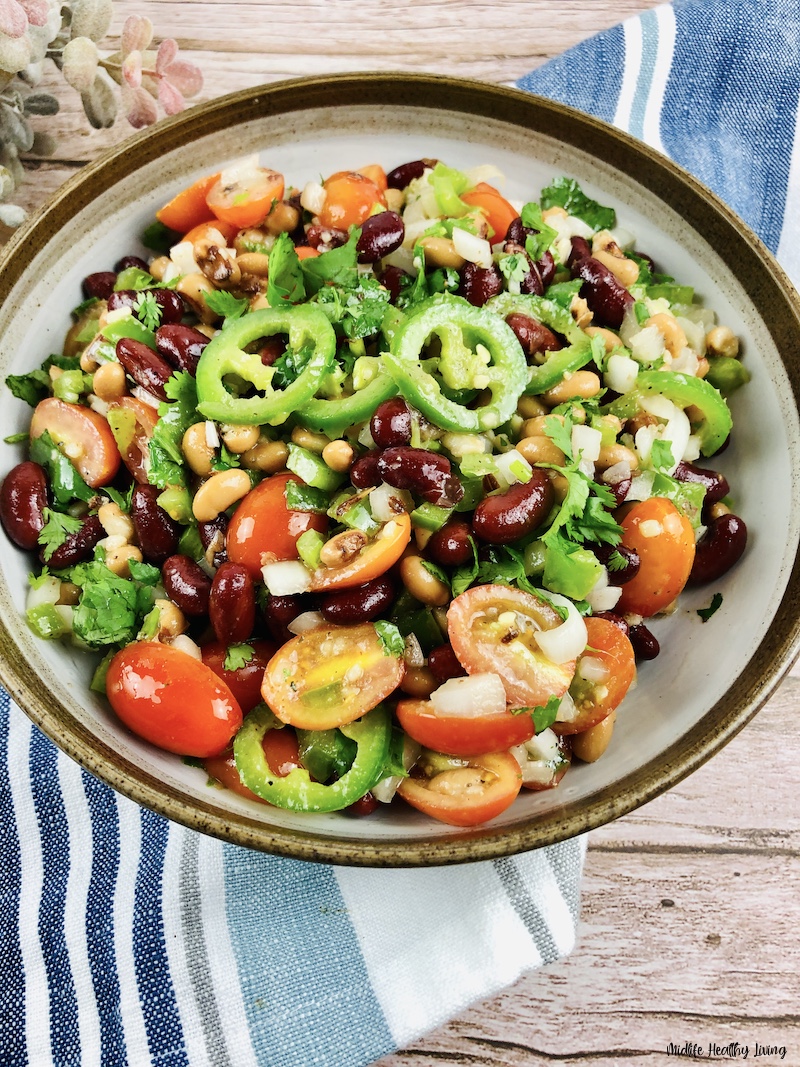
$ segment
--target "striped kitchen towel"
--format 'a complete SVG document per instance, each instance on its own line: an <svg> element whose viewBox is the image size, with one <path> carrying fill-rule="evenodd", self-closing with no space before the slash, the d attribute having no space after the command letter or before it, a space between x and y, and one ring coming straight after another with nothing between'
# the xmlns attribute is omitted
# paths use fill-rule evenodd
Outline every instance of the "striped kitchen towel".
<svg viewBox="0 0 800 1067"><path fill-rule="evenodd" d="M584 842L575 841L508 860L444 869L380 871L318 866L254 853L196 834L132 804L77 768L0 693L0 1067L230 1067L362 1067L397 1046L408 1043L481 997L489 996L524 972L569 952L574 940ZM596 37L520 81L521 87L571 103L621 126L672 156L721 194L778 254L795 281L800 280L800 139L796 135L800 50L796 0L732 3L677 0Z"/></svg>

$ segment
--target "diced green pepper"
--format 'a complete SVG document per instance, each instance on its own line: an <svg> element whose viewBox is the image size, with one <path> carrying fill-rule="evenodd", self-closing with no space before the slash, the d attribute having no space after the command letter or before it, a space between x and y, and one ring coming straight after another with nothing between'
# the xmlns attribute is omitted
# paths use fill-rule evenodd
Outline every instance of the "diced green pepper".
<svg viewBox="0 0 800 1067"><path fill-rule="evenodd" d="M705 380L721 392L725 397L748 382L751 376L749 372L738 359L727 357L712 357L708 359L709 369Z"/></svg>
<svg viewBox="0 0 800 1067"><path fill-rule="evenodd" d="M288 442L287 469L299 476L306 485L319 489L329 493L333 492L345 481L346 475L331 469L322 458L309 450L292 442Z"/></svg>
<svg viewBox="0 0 800 1067"><path fill-rule="evenodd" d="M334 774L338 779L351 768L357 749L356 743L342 733L341 729L317 730L298 730L297 732L300 762L317 782L326 783Z"/></svg>
<svg viewBox="0 0 800 1067"><path fill-rule="evenodd" d="M452 513L452 509L445 508L426 502L411 512L411 521L414 526L434 532L438 530L445 524Z"/></svg>
<svg viewBox="0 0 800 1067"><path fill-rule="evenodd" d="M131 313L107 324L101 332L101 336L113 345L122 338L129 338L142 342L154 351L157 347L154 332L148 329Z"/></svg>

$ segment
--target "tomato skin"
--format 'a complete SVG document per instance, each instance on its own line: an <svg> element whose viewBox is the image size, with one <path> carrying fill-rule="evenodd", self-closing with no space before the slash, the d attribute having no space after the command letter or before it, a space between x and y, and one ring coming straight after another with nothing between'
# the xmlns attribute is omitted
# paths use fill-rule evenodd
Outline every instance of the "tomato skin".
<svg viewBox="0 0 800 1067"><path fill-rule="evenodd" d="M634 613L646 618L653 616L673 602L686 585L695 558L695 544L694 531L690 522L669 499L661 497L653 497L621 509L617 513L623 532L622 545L635 550L639 554L640 566L637 575L622 587L622 594L615 609L619 613ZM662 530L648 537L651 522L660 526ZM648 523L643 532L642 523Z"/></svg>
<svg viewBox="0 0 800 1067"><path fill-rule="evenodd" d="M511 222L520 214L500 193L497 189L485 183L481 182L472 189L462 195L461 199L471 206L481 208L486 219L494 234L490 237L491 243L496 244L504 241Z"/></svg>
<svg viewBox="0 0 800 1067"><path fill-rule="evenodd" d="M558 664L552 662L540 651L526 631L510 642L501 639L509 629L497 621L498 615L512 611L534 622L536 629L550 629L561 624L561 618L554 609L533 595L506 586L484 585L473 587L453 600L448 611L448 632L454 652L468 673L495 672L502 679L509 704L516 707L544 706L552 695L560 697L566 692L574 675L575 661Z"/></svg>
<svg viewBox="0 0 800 1067"><path fill-rule="evenodd" d="M484 823L500 814L512 804L520 791L522 780L520 768L514 756L507 752L501 752L476 756L470 759L468 768L461 767L439 773L429 778L410 776L400 783L398 793L411 805L426 814L450 825L468 827ZM480 777L485 783L482 788L477 786ZM465 782L466 788L459 787L459 782ZM474 785L469 789L469 779Z"/></svg>
<svg viewBox="0 0 800 1067"><path fill-rule="evenodd" d="M191 228L183 237L183 241L194 244L203 239L207 238L210 230L215 230L224 238L226 245L230 246L239 230L239 227L216 218L209 213L209 220Z"/></svg>
<svg viewBox="0 0 800 1067"><path fill-rule="evenodd" d="M287 510L284 490L289 481L301 482L297 476L289 473L279 473L264 479L241 501L230 522L226 536L227 553L230 561L244 565L255 580L261 580L262 555L267 554L274 560L294 560L298 558L296 541L307 530L327 531L328 521L327 516Z"/></svg>
<svg viewBox="0 0 800 1067"><path fill-rule="evenodd" d="M219 172L197 180L192 185L178 193L169 203L156 212L156 217L162 224L179 233L184 233L215 216L206 202L207 193L219 178Z"/></svg>
<svg viewBox="0 0 800 1067"><path fill-rule="evenodd" d="M404 660L400 657L386 655L372 623L363 623L354 626L320 627L302 634L285 643L272 658L265 671L262 684L262 698L281 721L301 729L324 730L348 724L374 708L397 688L404 674Z"/></svg>
<svg viewBox="0 0 800 1067"><path fill-rule="evenodd" d="M397 704L396 713L400 725L411 738L429 749L451 755L468 757L503 751L530 739L534 734L534 725L531 715L523 713L515 715L508 711L498 714L488 714L477 716L448 716L437 715L431 702L420 700L402 700Z"/></svg>
<svg viewBox="0 0 800 1067"><path fill-rule="evenodd" d="M360 586L386 573L400 558L411 538L411 521L408 513L404 512L393 517L382 529L387 530L390 524L394 525L387 535L378 536L369 542L353 560L338 567L320 567L312 573L311 591L330 591Z"/></svg>
<svg viewBox="0 0 800 1067"><path fill-rule="evenodd" d="M299 747L295 731L290 728L268 731L263 738L262 745L270 770L278 777L285 777L294 769L301 766L299 756ZM204 759L203 765L209 777L216 779L226 788L248 799L254 800L262 804L269 804L266 800L249 790L242 782L237 769L232 746L229 745L221 755Z"/></svg>
<svg viewBox="0 0 800 1067"><path fill-rule="evenodd" d="M625 696L636 675L635 654L630 640L614 623L602 618L587 617L585 621L588 636L587 649L578 659L575 679L570 690L580 714L571 722L556 722L551 726L555 734L564 735L580 733L602 721L617 708ZM608 678L600 686L580 680L579 673L581 660L584 656L601 661L608 669ZM598 696L598 688L607 691Z"/></svg>
<svg viewBox="0 0 800 1067"><path fill-rule="evenodd" d="M296 246L295 251L298 257L301 261L305 259L316 258L321 254L319 250L307 245L300 246Z"/></svg>
<svg viewBox="0 0 800 1067"><path fill-rule="evenodd" d="M241 708L229 688L211 669L173 646L152 642L137 642L122 649L112 658L107 675L107 694L114 712L134 733L162 749L182 755L204 758L218 755L223 752L242 723Z"/></svg>
<svg viewBox="0 0 800 1067"><path fill-rule="evenodd" d="M358 172L372 181L379 189L384 194L388 187L388 182L386 173L383 167L378 164L372 164L359 168Z"/></svg>
<svg viewBox="0 0 800 1067"><path fill-rule="evenodd" d="M70 404L55 397L48 397L39 402L33 414L30 426L30 438L37 438L47 431L56 445L69 457L80 474L90 487L95 488L108 484L115 477L121 462L120 453L108 423L104 417L90 408L75 404Z"/></svg>
<svg viewBox="0 0 800 1067"><path fill-rule="evenodd" d="M257 167L234 178L226 178L224 172L207 192L206 202L214 216L239 228L245 228L258 225L265 219L271 208L273 201L283 199L285 184L283 175L268 168Z"/></svg>
<svg viewBox="0 0 800 1067"><path fill-rule="evenodd" d="M122 455L122 461L134 479L141 484L148 484L149 456L149 441L152 437L158 419L158 415L154 408L134 397L124 396L109 405L109 410L120 409L132 412L136 421L135 429L130 443Z"/></svg>
<svg viewBox="0 0 800 1067"><path fill-rule="evenodd" d="M352 226L360 226L369 215L375 203L385 207L385 199L381 190L376 183L362 173L342 171L332 175L323 183L327 196L323 207L319 214L320 223L324 227L346 230Z"/></svg>
<svg viewBox="0 0 800 1067"><path fill-rule="evenodd" d="M225 670L224 664L228 651L228 646L218 641L203 645L201 649L203 662L219 677L227 684L245 715L261 702L261 685L264 672L269 661L278 649L272 641L256 640L251 643L254 655L245 665L234 670Z"/></svg>

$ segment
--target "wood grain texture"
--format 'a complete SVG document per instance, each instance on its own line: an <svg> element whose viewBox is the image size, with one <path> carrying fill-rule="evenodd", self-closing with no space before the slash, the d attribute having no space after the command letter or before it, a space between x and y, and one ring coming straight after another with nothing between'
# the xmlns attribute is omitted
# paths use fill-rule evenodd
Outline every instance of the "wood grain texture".
<svg viewBox="0 0 800 1067"><path fill-rule="evenodd" d="M407 1049L382 1059L376 1067L496 1066L529 1067L542 1064L665 1065L682 1061L666 1055L667 1044L749 1044L751 1062L800 1065L800 811L797 801L800 754L800 671L794 672L751 725L707 765L663 797L591 835L578 946L571 958L524 978L497 997L477 1005ZM281 3L117 0L108 50L114 49L125 16L134 12L150 15L160 36L175 36L188 58L200 63L206 76L202 99L285 77L363 70L425 71L509 83L589 35L655 5L658 0L410 0L371 0L293 0ZM126 137L130 129L122 119L109 131L88 130L76 95L51 71L41 87L56 92L63 106L58 117L35 121L60 139L54 159L28 162L30 180L16 199L34 209L82 164ZM785 1058L754 1056L754 1042L786 1046ZM735 1062L721 1055L704 1058Z"/></svg>

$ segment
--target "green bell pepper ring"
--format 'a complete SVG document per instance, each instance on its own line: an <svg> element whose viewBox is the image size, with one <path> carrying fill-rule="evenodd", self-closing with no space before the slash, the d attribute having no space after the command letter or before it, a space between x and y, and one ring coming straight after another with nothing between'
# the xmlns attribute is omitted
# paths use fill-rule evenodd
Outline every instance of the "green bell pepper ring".
<svg viewBox="0 0 800 1067"><path fill-rule="evenodd" d="M305 304L265 309L249 313L225 325L203 351L196 372L198 409L205 418L233 424L279 425L313 396L333 362L336 346L334 330L325 314L317 308ZM260 355L243 351L244 347L257 339L281 333L288 334L290 348L297 353L305 344L313 347L311 358L296 379L282 390L272 388L274 369L263 364ZM226 375L235 375L254 386L262 395L238 397L228 391L224 379Z"/></svg>
<svg viewBox="0 0 800 1067"><path fill-rule="evenodd" d="M524 355L515 335L503 320L485 309L476 307L461 298L437 296L419 304L397 330L389 352L383 355L384 364L405 399L439 427L456 432L478 432L497 428L510 418L527 383L528 370ZM489 388L492 401L475 409L470 409L446 397L441 384L420 362L424 347L435 334L441 344L438 372L447 388Z"/></svg>
<svg viewBox="0 0 800 1067"><path fill-rule="evenodd" d="M608 405L606 411L623 419L631 417L640 409L640 400L644 395L661 394L681 408L693 406L701 411L703 418L696 432L699 439L702 455L711 456L726 442L732 427L732 417L726 402L717 389L703 379L677 372L663 371L646 371L638 373L634 389Z"/></svg>
<svg viewBox="0 0 800 1067"><path fill-rule="evenodd" d="M307 401L301 410L296 412L297 421L311 430L324 433L332 438L339 437L349 427L370 418L378 405L396 395L398 390L394 380L382 370L368 385L347 397L332 399L313 398Z"/></svg>
<svg viewBox="0 0 800 1067"><path fill-rule="evenodd" d="M328 785L312 781L308 771L298 767L284 777L277 777L269 767L262 746L262 739L274 722L273 714L263 707L257 707L247 716L234 741L234 755L238 772L243 783L261 798L278 807L298 812L328 812L344 809L364 795L383 777L389 750L392 730L390 714L384 706L380 705L360 719L340 728L343 734L357 744L356 753L350 768L337 780Z"/></svg>
<svg viewBox="0 0 800 1067"><path fill-rule="evenodd" d="M545 363L529 367L529 380L524 392L528 395L541 394L559 383L566 374L574 373L591 361L593 356L591 340L576 323L569 311L552 301L535 295L503 293L488 300L485 307L504 318L512 314L521 314L530 317L566 337L570 343L568 347L547 353Z"/></svg>

